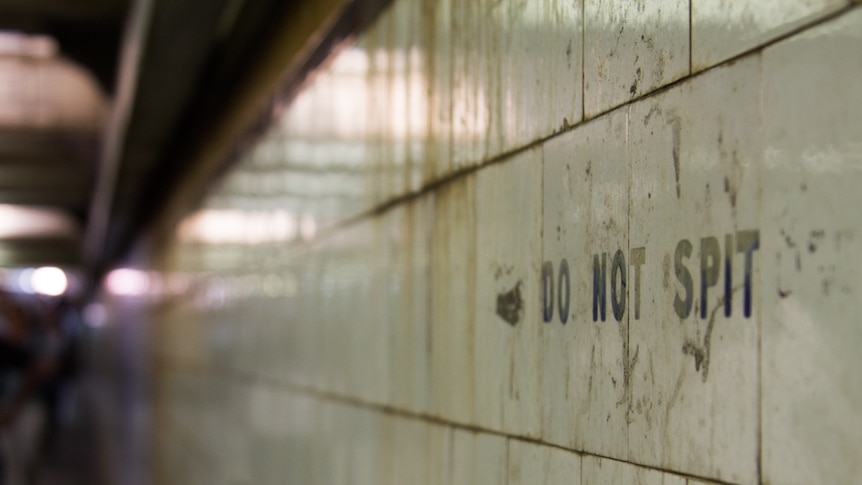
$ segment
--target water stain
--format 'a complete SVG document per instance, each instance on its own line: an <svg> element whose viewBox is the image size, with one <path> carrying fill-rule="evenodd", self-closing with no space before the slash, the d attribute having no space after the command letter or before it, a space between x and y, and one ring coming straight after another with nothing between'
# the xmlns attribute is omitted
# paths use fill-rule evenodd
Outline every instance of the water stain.
<svg viewBox="0 0 862 485"><path fill-rule="evenodd" d="M725 303L725 299L722 295L718 300L716 305L711 311L702 343L692 339L686 339L682 348L682 352L693 357L695 365L695 370L702 373L702 378L703 382L707 381L708 377L711 353L711 339L715 323L716 315L719 309L723 308ZM732 293L736 293L742 286L737 286L732 289Z"/></svg>
<svg viewBox="0 0 862 485"><path fill-rule="evenodd" d="M632 85L631 86L629 91L632 96L636 95L638 90L638 83L642 80L643 76L642 71L640 67L638 67L636 71L636 73L634 81Z"/></svg>
<svg viewBox="0 0 862 485"><path fill-rule="evenodd" d="M665 254L663 260L663 265L662 263L663 271L663 286L665 289L669 289L670 285L669 281L671 264L671 258L670 254Z"/></svg>
<svg viewBox="0 0 862 485"><path fill-rule="evenodd" d="M736 208L737 195L737 191L735 187L731 183L728 177L724 177L724 191L728 194L732 208Z"/></svg>
<svg viewBox="0 0 862 485"><path fill-rule="evenodd" d="M825 230L814 230L810 232L808 248L809 253L815 253L821 240L825 237Z"/></svg>
<svg viewBox="0 0 862 485"><path fill-rule="evenodd" d="M676 193L678 200L681 196L680 173L680 145L681 125L681 121L678 117L673 120L672 130L673 134L673 146L672 153L674 168Z"/></svg>

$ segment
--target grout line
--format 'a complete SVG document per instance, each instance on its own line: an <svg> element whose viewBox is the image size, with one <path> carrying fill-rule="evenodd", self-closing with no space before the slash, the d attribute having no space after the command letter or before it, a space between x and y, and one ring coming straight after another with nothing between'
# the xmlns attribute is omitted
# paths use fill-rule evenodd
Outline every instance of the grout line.
<svg viewBox="0 0 862 485"><path fill-rule="evenodd" d="M158 359L171 361L172 367L182 368L194 373L211 375L223 380L234 380L245 386L260 384L298 394L314 399L328 401L345 406L397 417L474 433L480 433L561 450L585 457L594 457L673 475L679 477L688 479L705 480L716 485L737 485L732 482L728 482L709 477L700 476L657 466L627 461L622 459L591 452L569 448L562 445L545 442L540 439L517 435L472 424L451 421L441 417L421 412L402 409L392 406L334 392L317 389L311 386L295 384L277 378L259 375L246 371L240 371L223 367L213 366L208 370L216 372L207 372L207 365L164 356Z"/></svg>
<svg viewBox="0 0 862 485"><path fill-rule="evenodd" d="M454 483L453 479L455 466L454 465L455 461L454 457L455 441L455 435L454 430L450 428L448 431L448 443L449 449L447 450L448 460L447 468L448 468L446 475L447 475L447 483Z"/></svg>
<svg viewBox="0 0 862 485"><path fill-rule="evenodd" d="M580 64L581 72L581 120L575 124L575 127L586 120L586 95L585 76L586 50L585 46L586 36L586 21L585 17L586 13L586 2L590 0L581 0L581 60Z"/></svg>
<svg viewBox="0 0 862 485"><path fill-rule="evenodd" d="M630 359L631 328L635 309L634 305L639 305L635 297L629 298L628 288L632 287L633 294L635 289L631 283L631 274L629 273L628 282L624 297L630 306L626 314L625 357L626 361L625 371L628 375L627 386L623 393L627 394L625 420L625 458L630 459L630 448L631 424L630 417L633 407L633 392L632 388L633 374L633 364ZM631 261L632 248L631 239L632 191L633 173L630 155L630 140L631 108L627 106L625 113L625 140L624 153L627 184L626 195L627 199L626 256ZM611 281L611 286L615 285L615 281Z"/></svg>
<svg viewBox="0 0 862 485"><path fill-rule="evenodd" d="M509 485L509 483L511 472L511 438L506 438L506 451L505 455L504 476L504 485Z"/></svg>
<svg viewBox="0 0 862 485"><path fill-rule="evenodd" d="M688 0L688 75L691 76L691 74L694 70L692 58L694 57L691 52L692 50L692 24L691 17L692 19L691 6L694 2L692 0Z"/></svg>
<svg viewBox="0 0 862 485"><path fill-rule="evenodd" d="M542 145L552 139L580 128L588 123L600 119L617 110L626 108L640 101L659 96L685 83L701 77L714 70L729 66L741 60L758 55L765 49L810 29L834 20L855 9L860 5L849 4L830 13L799 26L783 34L716 64L666 84L638 97L599 112L589 118L559 129L549 134L540 137L519 147L515 147L492 156L485 160L456 169L437 179L429 181L416 190L406 192L367 209L353 216L348 217L320 231L314 240L307 242L297 242L295 247L305 246L310 247L345 228L349 227L371 217L382 215L400 205L405 204L435 191L445 185L472 174L491 165L504 162L516 156ZM585 52L582 56L582 106L585 106L583 78ZM582 27L582 38L586 34ZM582 41L582 53L585 47ZM689 56L691 66L691 53Z"/></svg>
<svg viewBox="0 0 862 485"><path fill-rule="evenodd" d="M763 485L763 411L763 394L762 341L763 315L763 305L758 303L757 318L757 372L756 376L757 398L756 459L756 475L758 485ZM763 63L762 58L758 64L759 95L758 100L758 126L761 143L760 152L764 153L763 140L763 127L764 123L763 112L763 88L764 84ZM763 227L763 203L762 199L763 189L763 183L764 159L758 166L760 186L758 205L761 209L758 213L758 227ZM762 273L758 272L757 287L762 288ZM760 298L763 299L763 291L760 291ZM762 247L762 243L758 240L758 245ZM762 234L758 238L762 238Z"/></svg>

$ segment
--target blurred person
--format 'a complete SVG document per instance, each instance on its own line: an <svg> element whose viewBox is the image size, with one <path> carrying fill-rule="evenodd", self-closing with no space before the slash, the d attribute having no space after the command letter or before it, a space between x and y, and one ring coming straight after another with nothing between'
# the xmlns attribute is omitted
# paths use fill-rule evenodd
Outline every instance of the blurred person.
<svg viewBox="0 0 862 485"><path fill-rule="evenodd" d="M0 294L0 446L2 450L0 461L0 482L4 485L24 485L32 482L45 423L45 409L37 398L42 387L57 371L61 340L47 325L40 324L25 312L23 308L5 295Z"/></svg>
<svg viewBox="0 0 862 485"><path fill-rule="evenodd" d="M81 326L80 316L72 303L66 298L61 298L49 309L45 318L41 320L43 337L50 341L50 358L55 363L51 373L44 375L39 395L45 407L46 417L44 440L43 444L48 448L52 445L59 429L65 425L69 425L75 418L74 379L77 375L80 364L78 343Z"/></svg>

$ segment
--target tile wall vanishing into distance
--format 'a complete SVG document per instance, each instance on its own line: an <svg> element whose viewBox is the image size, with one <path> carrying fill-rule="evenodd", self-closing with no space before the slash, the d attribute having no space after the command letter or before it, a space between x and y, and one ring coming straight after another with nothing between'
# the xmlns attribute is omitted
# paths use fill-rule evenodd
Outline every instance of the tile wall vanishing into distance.
<svg viewBox="0 0 862 485"><path fill-rule="evenodd" d="M862 7L835 0L622 2L617 0L521 1L396 0L368 30L319 71L198 210L183 221L150 277L162 282L153 325L156 483L238 483L415 484L530 483L755 484L850 483L862 474L862 381L858 377L862 220L857 209L862 171Z"/></svg>

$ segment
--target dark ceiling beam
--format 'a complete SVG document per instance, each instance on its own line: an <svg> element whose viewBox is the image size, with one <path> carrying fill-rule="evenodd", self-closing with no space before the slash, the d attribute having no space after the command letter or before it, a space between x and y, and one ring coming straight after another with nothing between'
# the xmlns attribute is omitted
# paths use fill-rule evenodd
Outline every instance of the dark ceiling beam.
<svg viewBox="0 0 862 485"><path fill-rule="evenodd" d="M214 81L203 86L183 125L184 130L177 132L169 151L162 156L165 162L148 185L166 188L166 195L156 203L141 206L136 218L150 240L157 244L169 237L174 225L183 214L198 203L216 179L236 161L244 143L256 137L271 121L271 109L274 96L284 101L296 93L306 78L323 63L341 43L362 31L389 4L390 0L298 0L273 6L273 13L265 20L249 20L246 25L258 33L246 43L228 44L237 54L223 56L221 68L212 65ZM129 249L132 241L128 239L121 242L120 251Z"/></svg>
<svg viewBox="0 0 862 485"><path fill-rule="evenodd" d="M269 122L268 104L274 94L289 95L343 40L359 32L388 4L387 0L214 0L153 0L148 30L134 38L142 39L136 65L139 72L134 91L122 88L127 68L121 68L118 96L108 138L103 159L112 162L101 169L100 180L90 215L85 248L86 259L97 277L117 262L132 246L165 211L177 218L176 203L187 209L189 200L197 200L214 177L226 167L241 138ZM123 54L122 64L126 65L130 56Z"/></svg>
<svg viewBox="0 0 862 485"><path fill-rule="evenodd" d="M255 62L260 37L269 30L274 14L282 11L286 3L282 0L188 0L184 2L172 2L165 0L154 5L151 30L142 64L137 97L128 135L123 148L121 168L117 180L118 189L115 194L111 226L105 229L105 243L100 252L105 258L97 273L103 270L127 248L130 241L140 233L140 214L159 204L168 194L167 187L158 182L163 173L182 169L184 161L165 157L166 153L173 152L180 134L188 131L191 121L200 116L200 107L205 106L211 116L232 96L233 82Z"/></svg>
<svg viewBox="0 0 862 485"><path fill-rule="evenodd" d="M130 12L123 42L118 73L117 89L103 141L96 183L92 197L83 247L82 259L87 267L96 267L102 259L112 214L118 176L131 120L138 90L138 80L150 26L153 4L153 0L136 0Z"/></svg>
<svg viewBox="0 0 862 485"><path fill-rule="evenodd" d="M0 189L0 204L6 204L32 206L47 207L53 207L67 211L81 220L86 212L88 204L88 194L79 190L69 190L64 188L62 189L43 190L21 189Z"/></svg>
<svg viewBox="0 0 862 485"><path fill-rule="evenodd" d="M162 154L175 132L181 130L184 113L198 94L197 90L201 82L208 82L203 68L215 52L225 15L232 0L153 0L148 2L146 25L134 34L136 21L140 0L132 14L126 43L138 42L137 51L123 54L118 94L106 143L99 183L90 216L85 247L86 259L97 274L117 255L117 240L134 229L133 215L141 204L152 204L159 196L160 190L146 185L155 167L165 163ZM123 89L124 77L132 78L133 89ZM127 66L134 66L134 76L126 76Z"/></svg>

